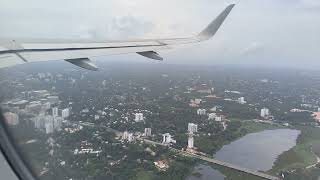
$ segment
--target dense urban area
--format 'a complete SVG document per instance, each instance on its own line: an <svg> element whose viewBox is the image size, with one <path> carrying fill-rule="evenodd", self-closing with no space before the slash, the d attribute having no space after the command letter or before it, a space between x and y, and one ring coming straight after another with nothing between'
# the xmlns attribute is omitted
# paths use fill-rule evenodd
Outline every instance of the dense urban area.
<svg viewBox="0 0 320 180"><path fill-rule="evenodd" d="M179 180L201 178L202 174L194 170L200 164L204 164L222 173L226 179L234 180L241 179L262 179L262 178L212 163L195 157L214 158L214 154L224 146L249 134L276 129L294 129L300 132L294 146L277 157L271 169L264 172L280 179L317 179L320 174L320 130L318 126L320 121L320 73L316 71L279 69L281 68L222 66L207 66L175 65L152 63L99 63L100 70L96 72L88 71L58 62L50 62L49 65L33 64L4 69L0 71L0 96L2 110L18 146L35 173L40 179L49 180L53 179L80 180L85 179L136 180Z"/></svg>

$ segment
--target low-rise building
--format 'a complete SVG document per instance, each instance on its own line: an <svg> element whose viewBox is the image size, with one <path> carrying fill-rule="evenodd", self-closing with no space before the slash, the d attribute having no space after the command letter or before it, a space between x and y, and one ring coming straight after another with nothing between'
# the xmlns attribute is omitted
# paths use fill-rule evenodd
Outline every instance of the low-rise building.
<svg viewBox="0 0 320 180"><path fill-rule="evenodd" d="M197 111L197 115L206 115L206 109L198 109Z"/></svg>
<svg viewBox="0 0 320 180"><path fill-rule="evenodd" d="M209 113L208 116L208 120L214 120L217 115L216 113Z"/></svg>
<svg viewBox="0 0 320 180"><path fill-rule="evenodd" d="M162 160L154 162L154 164L158 169L158 170L162 171L166 171L169 167L169 165L168 161Z"/></svg>

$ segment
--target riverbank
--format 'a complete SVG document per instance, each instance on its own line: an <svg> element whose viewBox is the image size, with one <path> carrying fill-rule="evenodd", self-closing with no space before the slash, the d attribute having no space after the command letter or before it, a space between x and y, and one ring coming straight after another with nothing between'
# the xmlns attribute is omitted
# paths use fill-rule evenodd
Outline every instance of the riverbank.
<svg viewBox="0 0 320 180"><path fill-rule="evenodd" d="M319 148L311 148L314 146L318 147L320 143L320 128L314 127L300 126L295 127L295 129L302 131L297 140L297 142L296 146L285 152L279 156L274 164L273 168L269 171L273 174L276 174L282 171L286 171L290 172L298 170L296 169L303 170L305 169L309 166L311 166L317 163L317 155L315 154L320 154Z"/></svg>
<svg viewBox="0 0 320 180"><path fill-rule="evenodd" d="M215 153L220 150L223 146L228 144L241 138L248 134L253 133L259 132L264 130L268 130L281 129L286 128L286 127L280 124L271 123L263 122L259 122L252 120L231 120L229 124L227 129L223 132L214 136L202 135L195 137L195 145L198 149L200 151L210 155Z"/></svg>

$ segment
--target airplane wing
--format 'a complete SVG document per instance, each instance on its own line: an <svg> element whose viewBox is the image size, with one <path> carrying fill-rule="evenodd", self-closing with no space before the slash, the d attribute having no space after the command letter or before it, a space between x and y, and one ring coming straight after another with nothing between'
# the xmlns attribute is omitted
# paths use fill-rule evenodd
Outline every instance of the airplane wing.
<svg viewBox="0 0 320 180"><path fill-rule="evenodd" d="M145 57L157 60L163 60L163 58L155 51L173 48L174 46L179 45L195 43L210 39L218 30L234 6L234 3L225 8L223 12L215 19L202 31L197 35L193 37L185 38L155 39L150 39L126 41L93 42L69 41L70 42L62 41L43 40L41 41L23 41L13 40L5 42L0 42L0 68L30 62L57 60L64 60L80 67L91 70L96 70L99 68L88 58L99 56L130 53L136 53Z"/></svg>

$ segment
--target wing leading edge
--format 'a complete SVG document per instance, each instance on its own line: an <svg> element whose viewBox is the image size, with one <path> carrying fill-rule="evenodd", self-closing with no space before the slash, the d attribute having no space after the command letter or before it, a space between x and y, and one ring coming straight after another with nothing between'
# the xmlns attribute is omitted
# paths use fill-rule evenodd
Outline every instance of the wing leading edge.
<svg viewBox="0 0 320 180"><path fill-rule="evenodd" d="M91 70L95 70L99 69L88 59L92 57L117 54L134 53L156 60L160 60L164 59L155 51L160 50L169 49L176 45L195 43L207 40L214 36L235 5L231 4L224 9L206 28L197 35L193 37L185 38L155 39L150 39L126 41L91 42L85 41L54 41L50 40L34 41L18 41L14 40L5 42L0 42L0 67L6 67L27 62L47 61L54 60L64 60L80 67Z"/></svg>

